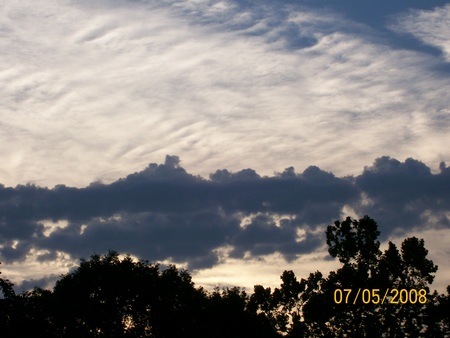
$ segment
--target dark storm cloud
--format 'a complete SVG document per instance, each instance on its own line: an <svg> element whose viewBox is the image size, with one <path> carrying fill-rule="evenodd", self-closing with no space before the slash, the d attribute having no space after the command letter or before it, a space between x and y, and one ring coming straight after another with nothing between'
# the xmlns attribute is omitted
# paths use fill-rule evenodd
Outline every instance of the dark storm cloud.
<svg viewBox="0 0 450 338"><path fill-rule="evenodd" d="M440 163L440 173L432 174L430 168L421 162L410 158L406 159L403 163L388 157L381 157L376 160L373 166L365 168L363 173L356 178L356 186L370 199L365 203L361 203L358 209L361 213L373 215L380 219L382 234L387 235L396 228L405 230L417 227L425 226L430 223L439 227L450 227L448 215L450 210L450 168L446 167L444 163Z"/></svg>
<svg viewBox="0 0 450 338"><path fill-rule="evenodd" d="M48 276L47 276L37 279L35 279L25 280L20 283L16 285L14 285L14 290L15 288L16 292L21 292L31 290L36 286L38 286L42 288L49 288L53 286L60 277L60 275L53 274Z"/></svg>
<svg viewBox="0 0 450 338"><path fill-rule="evenodd" d="M33 250L38 253L38 260L51 260L57 252L64 252L76 257L84 257L111 249L132 254L151 260L169 260L188 263L191 269L213 266L220 259L216 249L227 246L231 248L230 257L258 256L279 252L289 261L301 254L311 252L324 242L323 226L341 217L342 209L347 206L359 213L367 213L380 222L384 236L388 236L393 226L407 230L431 222L425 211L441 217L440 227L449 225L444 213L449 212L450 170L442 163L440 174L434 174L421 162L409 158L403 163L387 157L379 158L359 176L339 178L314 166L309 167L300 175L291 167L271 177L261 176L249 168L235 173L226 170L217 170L208 180L188 173L180 166L178 156L167 156L164 164L151 164L142 171L129 175L110 184L94 183L84 188L72 188L60 185L50 189L31 185L0 189L0 228L1 260L18 262Z"/></svg>

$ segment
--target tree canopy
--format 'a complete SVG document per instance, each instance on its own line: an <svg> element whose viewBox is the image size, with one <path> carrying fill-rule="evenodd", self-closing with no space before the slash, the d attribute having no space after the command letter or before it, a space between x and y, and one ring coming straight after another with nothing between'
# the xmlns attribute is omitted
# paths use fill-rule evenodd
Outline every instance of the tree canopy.
<svg viewBox="0 0 450 338"><path fill-rule="evenodd" d="M327 227L326 236L329 254L340 261L341 267L325 276L319 270L299 280L293 271L283 271L280 287L273 289L256 284L250 296L243 288L237 287L207 291L195 285L188 271L171 266L161 269L160 265L143 260L135 261L128 255L121 257L115 250L103 255L93 255L87 260L82 259L77 269L62 276L52 290L37 288L17 295L10 280L0 278L0 328L2 337L217 337L448 337L450 333L450 285L445 296L429 290L438 267L429 259L423 240L413 237L404 239L399 249L391 241L384 253L380 249L378 225L374 220L366 216L358 220L348 217Z"/></svg>

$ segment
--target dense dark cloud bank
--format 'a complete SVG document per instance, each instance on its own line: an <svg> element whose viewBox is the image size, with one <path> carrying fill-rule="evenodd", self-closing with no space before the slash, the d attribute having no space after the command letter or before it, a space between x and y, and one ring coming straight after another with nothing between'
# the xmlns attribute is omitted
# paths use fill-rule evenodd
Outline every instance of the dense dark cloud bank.
<svg viewBox="0 0 450 338"><path fill-rule="evenodd" d="M94 183L84 188L76 188L59 185L51 189L30 185L19 185L14 188L0 186L0 260L7 263L25 259L26 255L34 252L40 261L53 260L60 251L75 257L87 257L94 252L103 253L110 249L129 253L153 261L168 260L187 263L190 270L214 266L219 261L219 252L215 249L226 246L231 248L230 256L236 258L253 257L279 252L289 261L304 253L312 252L324 244L324 226L343 216L343 210L352 210L358 216L369 215L379 222L383 238L422 227L448 228L450 207L450 169L442 163L436 175L421 161L410 159L403 162L387 157L378 158L357 177L337 177L312 165L299 174L291 167L270 177L262 177L250 168L235 173L219 169L207 179L189 174L181 165L177 156L167 156L164 164L151 164L142 171L129 175L110 184Z"/></svg>

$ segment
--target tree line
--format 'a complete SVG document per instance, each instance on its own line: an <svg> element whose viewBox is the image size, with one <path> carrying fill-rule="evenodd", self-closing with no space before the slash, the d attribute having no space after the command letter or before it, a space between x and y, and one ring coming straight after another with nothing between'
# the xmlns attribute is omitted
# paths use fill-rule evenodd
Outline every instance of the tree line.
<svg viewBox="0 0 450 338"><path fill-rule="evenodd" d="M273 289L256 284L252 294L247 294L242 287L208 290L195 286L188 271L171 266L161 270L159 265L143 260L135 261L129 255L121 259L117 252L111 251L105 255L93 255L87 260L82 259L77 269L62 276L51 291L37 287L32 290L16 294L10 281L0 277L0 286L3 296L0 300L0 336L5 337L87 337L136 337L181 338L306 337L450 337L450 285L445 295L429 291L438 267L428 258L423 240L415 237L407 238L401 243L400 249L390 241L387 250L381 252L377 222L366 216L358 220L348 217L327 227L326 238L329 254L340 261L341 267L325 276L319 270L299 280L292 271L284 271L281 277L281 286Z"/></svg>

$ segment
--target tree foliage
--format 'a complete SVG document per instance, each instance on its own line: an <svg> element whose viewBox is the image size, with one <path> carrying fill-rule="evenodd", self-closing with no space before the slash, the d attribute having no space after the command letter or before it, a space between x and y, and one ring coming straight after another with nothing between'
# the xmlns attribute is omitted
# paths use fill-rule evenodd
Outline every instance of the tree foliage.
<svg viewBox="0 0 450 338"><path fill-rule="evenodd" d="M385 251L381 252L377 222L367 216L358 220L347 218L327 227L326 240L330 255L340 261L341 267L325 276L319 270L299 280L292 271L283 271L280 287L273 289L257 285L250 296L240 287L221 289L217 288L210 292L195 287L189 272L171 265L162 270L159 265L142 260L137 261L128 256L121 258L117 252L111 251L105 255L92 255L89 260L82 260L77 269L62 276L51 291L38 288L16 295L10 280L0 278L0 324L2 337L175 337L214 337L218 338L243 337L448 337L450 333L450 285L445 296L429 290L438 267L427 257L424 240L413 237L403 240L399 250L391 241ZM422 290L426 302L411 301L391 303L395 290ZM366 296L355 299L358 290ZM386 302L381 301L384 295L389 295ZM344 294L350 290L348 299Z"/></svg>
<svg viewBox="0 0 450 338"><path fill-rule="evenodd" d="M310 274L308 278L298 281L292 271L285 271L281 277L282 281L281 287L270 293L266 292L266 299L271 299L271 307L261 301L262 286L256 286L253 299L259 310L269 318L278 318L276 329L289 337L403 337L444 337L448 333L449 296L430 293L429 286L433 281L437 266L427 258L428 251L424 248L424 241L413 237L404 240L399 251L394 243L390 242L385 252L380 251L379 233L376 221L366 216L358 221L348 217L342 222L338 221L327 227L326 235L329 252L332 257L338 258L342 266L335 271L331 271L326 279L319 271ZM414 299L402 303L399 299L405 300L405 293L411 291L414 296L416 291L422 290L427 301L423 304ZM358 292L365 294L365 301L357 296ZM405 289L402 299L396 293ZM389 295L386 300L382 302L383 295ZM399 303L390 303L391 299Z"/></svg>

